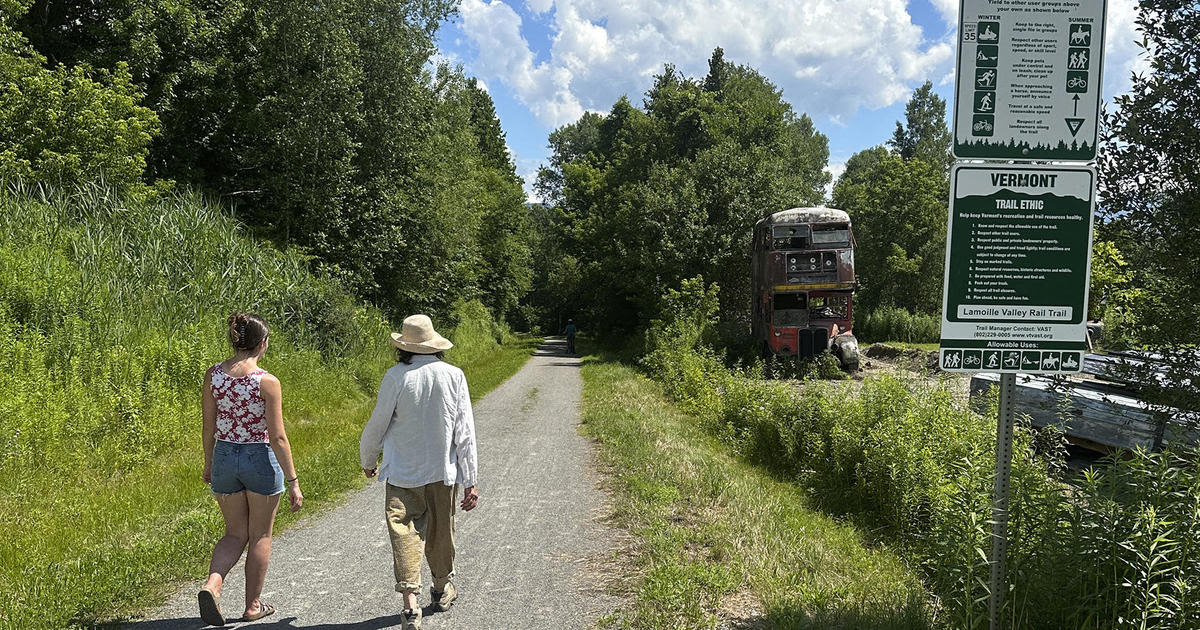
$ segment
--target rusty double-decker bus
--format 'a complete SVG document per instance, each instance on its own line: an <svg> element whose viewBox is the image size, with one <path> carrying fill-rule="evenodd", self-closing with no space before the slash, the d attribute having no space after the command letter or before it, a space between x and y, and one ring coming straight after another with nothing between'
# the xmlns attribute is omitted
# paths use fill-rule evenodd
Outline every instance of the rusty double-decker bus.
<svg viewBox="0 0 1200 630"><path fill-rule="evenodd" d="M852 333L853 293L856 286L853 251L854 241L850 218L846 212L825 207L791 209L775 213L759 221L754 228L752 264L753 297L752 328L764 354L780 356L811 356L828 350L835 355L844 369L856 370L859 362L858 344Z"/></svg>

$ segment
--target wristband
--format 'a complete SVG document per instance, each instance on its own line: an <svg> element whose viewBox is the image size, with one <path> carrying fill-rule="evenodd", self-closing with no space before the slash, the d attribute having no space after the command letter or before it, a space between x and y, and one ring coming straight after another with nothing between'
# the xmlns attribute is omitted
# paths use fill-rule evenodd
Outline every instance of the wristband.
<svg viewBox="0 0 1200 630"><path fill-rule="evenodd" d="M297 476L290 479L285 479L286 482L289 483L293 482L298 480L298 474Z"/></svg>

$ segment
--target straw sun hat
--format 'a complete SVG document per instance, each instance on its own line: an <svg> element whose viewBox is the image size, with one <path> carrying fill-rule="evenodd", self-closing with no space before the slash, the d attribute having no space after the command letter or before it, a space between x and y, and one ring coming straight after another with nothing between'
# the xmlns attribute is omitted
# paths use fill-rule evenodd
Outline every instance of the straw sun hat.
<svg viewBox="0 0 1200 630"><path fill-rule="evenodd" d="M397 348L415 354L431 354L452 348L453 344L435 331L431 320L428 316L419 314L410 316L403 320L401 333L391 333L391 341Z"/></svg>

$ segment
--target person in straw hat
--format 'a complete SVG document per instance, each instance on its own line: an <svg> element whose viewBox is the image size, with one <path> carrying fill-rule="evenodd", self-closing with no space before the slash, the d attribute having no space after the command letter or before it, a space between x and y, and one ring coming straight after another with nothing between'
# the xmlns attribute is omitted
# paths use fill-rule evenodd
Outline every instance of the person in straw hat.
<svg viewBox="0 0 1200 630"><path fill-rule="evenodd" d="M404 595L404 630L420 629L421 613L418 597L422 555L427 559L432 576L431 605L434 611L447 611L457 596L453 583L455 549L454 517L458 486L465 488L460 508L470 512L478 503L476 443L472 409L466 380L462 370L440 360L453 344L435 331L427 315L414 315L404 319L401 334L391 333L391 340L398 350L398 363L387 371L380 386L377 405L364 429L360 441L361 465L367 478L377 477L386 482L385 516L393 550L395 589Z"/></svg>

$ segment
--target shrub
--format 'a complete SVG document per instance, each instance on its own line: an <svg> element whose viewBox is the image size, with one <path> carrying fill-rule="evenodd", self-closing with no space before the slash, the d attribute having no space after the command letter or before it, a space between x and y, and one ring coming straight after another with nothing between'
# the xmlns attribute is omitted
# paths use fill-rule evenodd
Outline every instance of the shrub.
<svg viewBox="0 0 1200 630"><path fill-rule="evenodd" d="M826 509L858 519L898 547L925 573L930 589L939 599L946 628L986 628L992 481L995 446L995 421L956 404L949 388L926 381L884 377L865 381L859 391L818 382L800 387L762 379L762 367L728 370L711 350L652 333L644 366L686 410L695 413L736 450L805 484ZM1193 452L1118 453L1071 486L1057 459L1036 454L1062 452L1062 436L1051 431L1036 434L1025 425L1016 430L1011 481L1006 626L1026 628L1200 628L1200 456ZM695 285L674 296L691 295L688 308L677 309L681 320L655 322L657 331L672 330L706 311Z"/></svg>
<svg viewBox="0 0 1200 630"><path fill-rule="evenodd" d="M940 338L940 322L937 317L924 314L914 314L903 309L892 307L880 307L862 316L857 316L854 331L860 341L873 342L896 341L914 343L937 343Z"/></svg>

